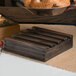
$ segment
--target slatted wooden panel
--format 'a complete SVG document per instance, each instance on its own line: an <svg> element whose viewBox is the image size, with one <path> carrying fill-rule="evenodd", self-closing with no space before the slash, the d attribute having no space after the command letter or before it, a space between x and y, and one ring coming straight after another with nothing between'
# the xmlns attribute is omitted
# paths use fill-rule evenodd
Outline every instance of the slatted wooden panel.
<svg viewBox="0 0 76 76"><path fill-rule="evenodd" d="M71 48L72 46L73 41L72 39L72 35L62 33L54 31L41 28L37 27L33 27L32 29L28 29L19 33L20 34L14 35L10 38L6 38L5 41L4 49L7 51L13 52L21 55L31 57L42 61L46 61L51 58L54 57L59 54Z"/></svg>

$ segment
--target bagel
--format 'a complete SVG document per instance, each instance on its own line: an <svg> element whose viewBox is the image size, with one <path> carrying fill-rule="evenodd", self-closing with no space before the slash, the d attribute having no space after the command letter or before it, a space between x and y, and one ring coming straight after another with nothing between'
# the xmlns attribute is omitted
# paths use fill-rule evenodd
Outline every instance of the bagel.
<svg viewBox="0 0 76 76"><path fill-rule="evenodd" d="M38 0L40 1L36 0L24 0L24 4L26 7L35 8L52 8L53 6L58 7L65 7L70 5L70 0Z"/></svg>
<svg viewBox="0 0 76 76"><path fill-rule="evenodd" d="M52 0L40 0L40 2L37 2L37 0L31 0L31 2L30 7L33 8L52 8L54 3L54 1Z"/></svg>
<svg viewBox="0 0 76 76"><path fill-rule="evenodd" d="M26 7L30 7L31 0L24 0L24 4Z"/></svg>
<svg viewBox="0 0 76 76"><path fill-rule="evenodd" d="M54 5L58 7L65 7L70 5L70 0L54 0Z"/></svg>

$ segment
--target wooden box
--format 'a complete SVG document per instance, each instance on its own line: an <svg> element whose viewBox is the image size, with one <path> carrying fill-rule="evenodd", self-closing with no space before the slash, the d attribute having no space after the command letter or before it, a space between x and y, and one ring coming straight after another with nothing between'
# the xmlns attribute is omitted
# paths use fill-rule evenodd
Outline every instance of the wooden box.
<svg viewBox="0 0 76 76"><path fill-rule="evenodd" d="M5 42L4 47L5 50L8 51L12 52L25 56L31 57L42 61L46 61L55 56L71 48L72 48L73 44L73 36L71 35L58 32L42 28L36 27L31 28L33 29L28 29L19 33L20 34L14 35L10 38L6 38L4 42Z"/></svg>
<svg viewBox="0 0 76 76"><path fill-rule="evenodd" d="M10 37L11 35L19 33L20 29L20 26L18 24L14 24L12 25L0 27L0 40L2 40L6 37Z"/></svg>

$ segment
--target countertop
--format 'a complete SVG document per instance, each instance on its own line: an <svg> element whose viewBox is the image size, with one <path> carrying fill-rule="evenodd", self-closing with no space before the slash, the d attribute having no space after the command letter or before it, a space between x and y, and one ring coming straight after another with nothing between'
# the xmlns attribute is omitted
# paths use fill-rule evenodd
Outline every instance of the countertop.
<svg viewBox="0 0 76 76"><path fill-rule="evenodd" d="M22 31L23 30L29 28L31 28L33 26L37 26L53 30L58 31L65 33L67 33L73 35L74 39L73 37L74 41L73 39L74 44L73 42L73 48L70 48L72 49L66 51L51 59L46 62L43 62L32 59L28 57L25 57L11 53L3 51L3 52L0 57L0 75L3 76L11 76L9 75L14 76L26 76L24 75L31 76L52 76L50 75L55 76L76 76L76 26L68 25L55 25L39 24L21 24L20 26Z"/></svg>
<svg viewBox="0 0 76 76"><path fill-rule="evenodd" d="M27 24L25 24L21 26L22 31L24 29L31 28L33 26L37 26L49 29L61 32L73 35L73 48L70 49L66 51L51 59L46 62L43 63L45 64L57 67L63 69L68 70L74 72L76 72L76 26L68 25L53 25L49 24L51 25L43 24L29 24L31 25ZM39 60L39 62L40 62L40 61ZM42 62L41 61L41 63L42 63Z"/></svg>

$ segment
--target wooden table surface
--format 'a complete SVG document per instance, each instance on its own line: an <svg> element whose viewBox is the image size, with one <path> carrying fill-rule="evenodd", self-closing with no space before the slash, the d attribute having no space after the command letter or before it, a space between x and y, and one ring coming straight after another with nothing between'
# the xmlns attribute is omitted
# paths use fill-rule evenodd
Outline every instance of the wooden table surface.
<svg viewBox="0 0 76 76"><path fill-rule="evenodd" d="M76 26L68 25L53 25L39 24L21 24L20 26L21 30L26 30L24 29L31 28L33 26L37 26L49 29L61 32L73 35L74 39L73 37L73 48L70 49L62 53L51 59L46 62L42 62L37 60L31 59L33 58L26 57L11 53L3 51L6 53L14 55L18 57L22 57L24 59L32 60L33 61L44 64L51 66L52 66L66 70L73 72L76 72Z"/></svg>
<svg viewBox="0 0 76 76"><path fill-rule="evenodd" d="M73 43L73 48L70 49L65 52L64 52L57 56L51 59L46 62L42 62L38 61L36 62L42 63L53 66L63 69L68 70L74 72L76 72L76 26L66 25L48 25L44 24L46 25L42 24L22 24L21 26L21 30L28 29L26 28L31 28L33 26L37 26L49 29L61 32L73 35L74 38ZM26 58L25 56L24 58ZM28 59L30 59L29 57ZM33 60L33 59L32 58L32 60Z"/></svg>

